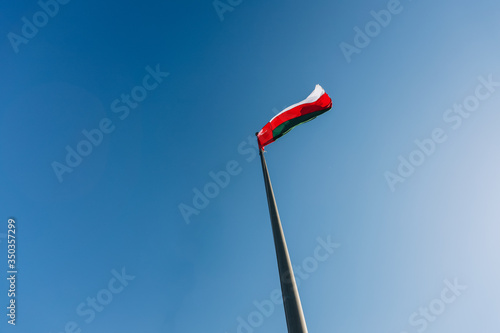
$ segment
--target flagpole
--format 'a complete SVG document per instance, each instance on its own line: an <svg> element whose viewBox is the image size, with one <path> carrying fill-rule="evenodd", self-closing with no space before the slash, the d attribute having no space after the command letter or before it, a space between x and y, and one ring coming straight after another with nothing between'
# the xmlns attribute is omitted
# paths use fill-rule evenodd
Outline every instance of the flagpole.
<svg viewBox="0 0 500 333"><path fill-rule="evenodd" d="M278 211L265 159L263 155L263 149L259 149L264 178L270 216L275 246L279 273L284 307L287 325L288 329L288 333L308 333L299 295L286 243Z"/></svg>

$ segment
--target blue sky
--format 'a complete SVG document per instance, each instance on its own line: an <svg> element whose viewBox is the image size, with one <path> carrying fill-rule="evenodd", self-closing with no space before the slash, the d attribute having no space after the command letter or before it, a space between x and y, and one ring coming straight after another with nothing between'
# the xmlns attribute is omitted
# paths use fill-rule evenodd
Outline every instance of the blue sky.
<svg viewBox="0 0 500 333"><path fill-rule="evenodd" d="M229 9L219 15L212 1L77 2L41 2L53 15L44 14L36 0L0 4L1 43L0 166L0 239L2 280L0 290L1 332L183 332L244 333L287 332L283 307L272 302L279 280L260 163L255 154L254 134L278 111L305 98L319 83L333 99L333 110L296 129L266 148L266 157L293 264L304 273L298 288L310 332L498 332L500 271L495 258L500 249L498 151L500 117L499 6L495 1L472 2L407 0L338 2L326 1L219 1ZM17 255L16 328L7 323L7 219L16 219ZM211 176L225 170L232 165L229 183L195 208L195 194L214 182ZM327 240L337 245L325 259L320 262L316 249ZM197 212L185 219L178 206L186 205ZM23 26L34 21L39 20L36 34ZM79 151L87 156L73 157L66 161L68 151Z"/></svg>

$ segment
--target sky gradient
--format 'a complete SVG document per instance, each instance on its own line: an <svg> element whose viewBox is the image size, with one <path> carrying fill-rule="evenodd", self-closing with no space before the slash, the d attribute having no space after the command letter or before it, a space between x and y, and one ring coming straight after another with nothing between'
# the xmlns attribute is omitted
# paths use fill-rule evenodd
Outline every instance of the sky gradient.
<svg viewBox="0 0 500 333"><path fill-rule="evenodd" d="M100 332L150 333L173 332L246 333L287 332L282 304L275 303L279 280L263 179L254 135L279 111L306 98L319 83L333 99L333 109L314 120L298 127L266 148L266 158L291 257L295 267L305 318L310 332L493 332L500 328L500 271L497 258L500 248L500 158L498 152L500 116L500 5L495 1L443 1L436 3L421 0L332 2L328 1L161 1L121 2L33 0L1 3L0 82L0 250L2 278L0 285L0 332ZM15 218L17 253L16 327L7 324L7 219ZM188 218L179 207L190 207Z"/></svg>

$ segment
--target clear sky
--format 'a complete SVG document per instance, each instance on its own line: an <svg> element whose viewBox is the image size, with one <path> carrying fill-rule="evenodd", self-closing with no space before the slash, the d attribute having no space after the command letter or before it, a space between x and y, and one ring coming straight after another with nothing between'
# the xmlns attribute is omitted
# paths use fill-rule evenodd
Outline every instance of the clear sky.
<svg viewBox="0 0 500 333"><path fill-rule="evenodd" d="M309 332L420 332L498 332L500 301L498 254L500 250L500 151L500 48L499 1L329 1L325 0L261 1L236 0L134 1L23 0L0 3L0 259L0 331L25 333L96 332L152 333L169 332L249 333L287 332L283 306L275 303L279 280L262 173L255 147L255 133L280 110L307 97L319 83L333 99L333 109L313 121L300 126L267 147L266 157L292 260L294 264ZM16 220L16 327L8 324L7 219Z"/></svg>

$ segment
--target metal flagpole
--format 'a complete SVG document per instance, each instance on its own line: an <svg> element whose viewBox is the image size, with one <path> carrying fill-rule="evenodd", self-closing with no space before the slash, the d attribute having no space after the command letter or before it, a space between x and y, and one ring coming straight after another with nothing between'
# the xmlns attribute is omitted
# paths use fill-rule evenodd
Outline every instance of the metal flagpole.
<svg viewBox="0 0 500 333"><path fill-rule="evenodd" d="M259 149L265 184L271 222L277 258L281 287L286 320L288 329L288 333L308 333L297 287L285 239L272 187L270 180L266 162L263 154L263 150Z"/></svg>

